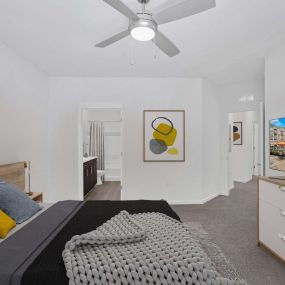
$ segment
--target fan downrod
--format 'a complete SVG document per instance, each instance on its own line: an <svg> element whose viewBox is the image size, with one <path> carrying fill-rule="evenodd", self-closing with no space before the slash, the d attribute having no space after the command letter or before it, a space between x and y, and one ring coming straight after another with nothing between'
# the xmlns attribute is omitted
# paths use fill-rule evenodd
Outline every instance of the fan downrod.
<svg viewBox="0 0 285 285"><path fill-rule="evenodd" d="M149 3L150 0L138 0L138 2L142 4L146 4Z"/></svg>

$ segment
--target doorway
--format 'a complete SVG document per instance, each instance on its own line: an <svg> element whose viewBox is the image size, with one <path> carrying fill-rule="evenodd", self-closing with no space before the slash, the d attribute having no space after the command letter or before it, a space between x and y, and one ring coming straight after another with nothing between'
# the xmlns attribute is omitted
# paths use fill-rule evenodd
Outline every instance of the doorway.
<svg viewBox="0 0 285 285"><path fill-rule="evenodd" d="M79 190L79 195L85 200L121 200L121 194L123 182L123 153L122 149L123 127L123 120L122 107L119 105L102 105L86 104L80 106L79 115L79 152L78 156Z"/></svg>
<svg viewBox="0 0 285 285"><path fill-rule="evenodd" d="M260 136L259 132L260 126L259 116L258 112L254 111L246 111L248 112L229 113L228 115L229 133L230 141L228 159L228 171L229 189L232 189L234 186L234 182L239 182L246 183L252 180L253 176L257 176L261 174L260 151Z"/></svg>

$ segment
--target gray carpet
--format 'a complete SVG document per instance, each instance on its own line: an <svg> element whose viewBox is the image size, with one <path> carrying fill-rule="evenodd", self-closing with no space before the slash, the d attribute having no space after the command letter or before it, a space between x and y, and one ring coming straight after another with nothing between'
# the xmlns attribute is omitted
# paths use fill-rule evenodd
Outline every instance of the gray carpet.
<svg viewBox="0 0 285 285"><path fill-rule="evenodd" d="M212 242L211 239L200 223L194 222L187 222L189 223L184 223L190 230L193 237L195 239L199 242L202 248L208 256L208 263L212 268L214 270L221 274L221 276L229 279L235 281L239 285L249 285L246 281L236 269L230 261L225 255L219 246Z"/></svg>
<svg viewBox="0 0 285 285"><path fill-rule="evenodd" d="M231 193L229 197L219 197L203 205L186 205L172 206L184 222L199 222L208 233L212 241L219 246L226 256L241 275L251 285L285 285L285 266L275 259L267 252L261 248L257 247L256 242L257 233L256 212L256 179L246 184L240 183L235 183L235 189Z"/></svg>

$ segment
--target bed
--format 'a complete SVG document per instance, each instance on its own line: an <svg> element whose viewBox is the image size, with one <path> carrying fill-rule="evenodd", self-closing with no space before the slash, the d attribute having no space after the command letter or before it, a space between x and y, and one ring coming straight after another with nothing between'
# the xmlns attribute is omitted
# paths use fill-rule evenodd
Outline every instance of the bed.
<svg viewBox="0 0 285 285"><path fill-rule="evenodd" d="M137 201L65 201L59 202L46 208L19 228L16 229L10 236L0 243L0 285L43 285L47 284L60 285L69 284L62 258L62 251L66 243L72 236L82 234L95 229L114 216L123 210L127 210L130 214L146 212L157 212L162 213L176 220L180 221L179 217L171 208L166 201L152 201L141 200ZM25 163L18 163L0 167L0 174L5 180L16 184L24 191L25 185Z"/></svg>
<svg viewBox="0 0 285 285"><path fill-rule="evenodd" d="M15 163L3 165L0 165L0 177L4 180L13 184L17 185L18 188L24 192L27 192L25 191L26 185L26 170L28 166L28 162L19 162ZM21 224L17 224L15 228L14 228L10 231L5 239L9 238L11 236L18 231L23 227L41 214L49 208L53 204L44 203L46 204L42 204L43 209L32 217L32 218L26 221ZM5 240L0 238L0 243L1 243Z"/></svg>
<svg viewBox="0 0 285 285"><path fill-rule="evenodd" d="M181 222L179 217L164 200L156 201L139 200L135 201L78 201L66 200L47 206L20 226L16 227L0 244L0 285L22 285L107 284L209 284L224 285L247 284L233 272L229 271L231 276L224 278L217 269L193 233ZM17 185L21 190L25 192L25 174L26 162L0 166L0 177L6 181ZM119 263L115 262L107 263L103 267L96 263L94 268L93 263L86 263L82 269L85 273L81 273L79 261L83 261L87 255L92 256L100 262L107 256L112 260L118 257L124 257ZM140 232L123 236L127 241L122 242L121 235L116 235L125 225L128 230L139 229ZM105 277L109 271L115 279L107 281L97 276L97 271ZM108 233L106 240L102 243L102 230L111 229ZM227 263L224 259L221 269L232 269L227 267ZM70 275L70 262L77 263L72 268L73 275ZM125 224L124 220L119 219L124 216L131 224ZM129 276L137 275L132 279L126 280L125 276ZM88 274L92 265L92 272L87 282ZM132 256L131 262L125 262L130 255ZM118 221L116 226L110 228L114 221ZM123 273L118 277L117 272L122 269ZM81 260L74 261L79 253ZM78 240L81 244L73 250ZM128 253L122 251L128 247ZM95 238L100 243L94 244ZM145 222L140 224L139 219ZM175 227L169 227L170 223ZM109 252L105 255L101 253Z"/></svg>

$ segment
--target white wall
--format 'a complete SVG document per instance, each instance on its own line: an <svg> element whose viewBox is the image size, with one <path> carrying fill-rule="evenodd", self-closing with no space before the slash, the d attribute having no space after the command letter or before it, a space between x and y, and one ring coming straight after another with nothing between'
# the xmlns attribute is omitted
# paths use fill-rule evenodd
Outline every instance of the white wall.
<svg viewBox="0 0 285 285"><path fill-rule="evenodd" d="M0 43L0 133L0 164L10 163L29 160L31 161L31 190L34 191L44 192L44 200L47 193L47 126L48 122L47 118L48 94L48 79L44 74L27 61L16 54L4 44Z"/></svg>
<svg viewBox="0 0 285 285"><path fill-rule="evenodd" d="M216 184L217 154L218 137L213 138L218 126L215 122L218 118L217 104L211 94L214 94L214 88L201 79L182 79L164 78L158 79L142 78L138 79L132 78L49 78L34 66L5 46L0 44L0 95L1 137L5 139L0 140L0 164L23 160L31 160L32 168L31 179L32 191L43 191L45 202L80 198L78 187L78 129L79 105L86 102L107 103L117 103L124 106L124 136L123 140L124 164L124 178L123 199L165 199L173 203L201 203L214 196L218 188ZM143 142L142 138L143 114L143 109L184 109L186 113L186 163L144 163L142 150ZM205 142L203 135L209 136L208 132L203 129L212 118L215 127L210 129L213 145L204 152ZM211 164L207 162L208 155L212 155ZM203 173L207 173L208 181L204 180Z"/></svg>
<svg viewBox="0 0 285 285"><path fill-rule="evenodd" d="M174 79L166 78L162 79L124 78L119 79L97 78L51 78L50 83L49 120L49 155L50 159L49 176L51 180L52 200L69 199L78 199L78 173L77 169L78 133L78 107L81 103L92 102L104 103L105 102L122 104L124 109L124 176L123 199L166 199L171 202L183 203L198 202L205 198L202 189L202 161L203 156L202 121L203 117L202 110L202 79ZM142 137L143 131L143 109L186 109L186 163L143 163L143 141Z"/></svg>
<svg viewBox="0 0 285 285"><path fill-rule="evenodd" d="M97 109L99 110L85 110L87 118L85 119L92 121L120 121L121 119L121 110L119 109L107 109L101 110Z"/></svg>
<svg viewBox="0 0 285 285"><path fill-rule="evenodd" d="M266 57L265 72L265 79L266 77L265 86L265 123L266 131L265 129L266 157L265 155L266 163L266 175L279 176L285 176L284 172L276 171L269 169L269 120L281 117L285 117L285 82L284 78L285 70L285 46L283 46L278 49L274 51Z"/></svg>
<svg viewBox="0 0 285 285"><path fill-rule="evenodd" d="M253 127L255 122L258 122L258 116L256 111L250 111L246 112L233 113L229 114L229 123L232 127L234 122L242 122L242 145L234 145L233 141L230 156L230 161L229 166L232 179L235 181L246 183L252 179L253 171Z"/></svg>
<svg viewBox="0 0 285 285"><path fill-rule="evenodd" d="M251 111L255 111L259 112L260 102L264 102L265 94L264 80L263 79L257 80L241 82L237 84L232 84L219 87L219 96L221 105L221 109L223 113L227 114L228 113L242 112ZM249 97L254 96L254 101L249 101L243 102L239 100L243 97Z"/></svg>
<svg viewBox="0 0 285 285"><path fill-rule="evenodd" d="M220 194L220 145L221 141L220 124L220 106L218 98L218 90L216 86L212 83L207 80L203 80L203 99L202 118L203 122L202 126L203 134L202 138L203 148L203 167L202 178L204 194L204 197L214 197Z"/></svg>

